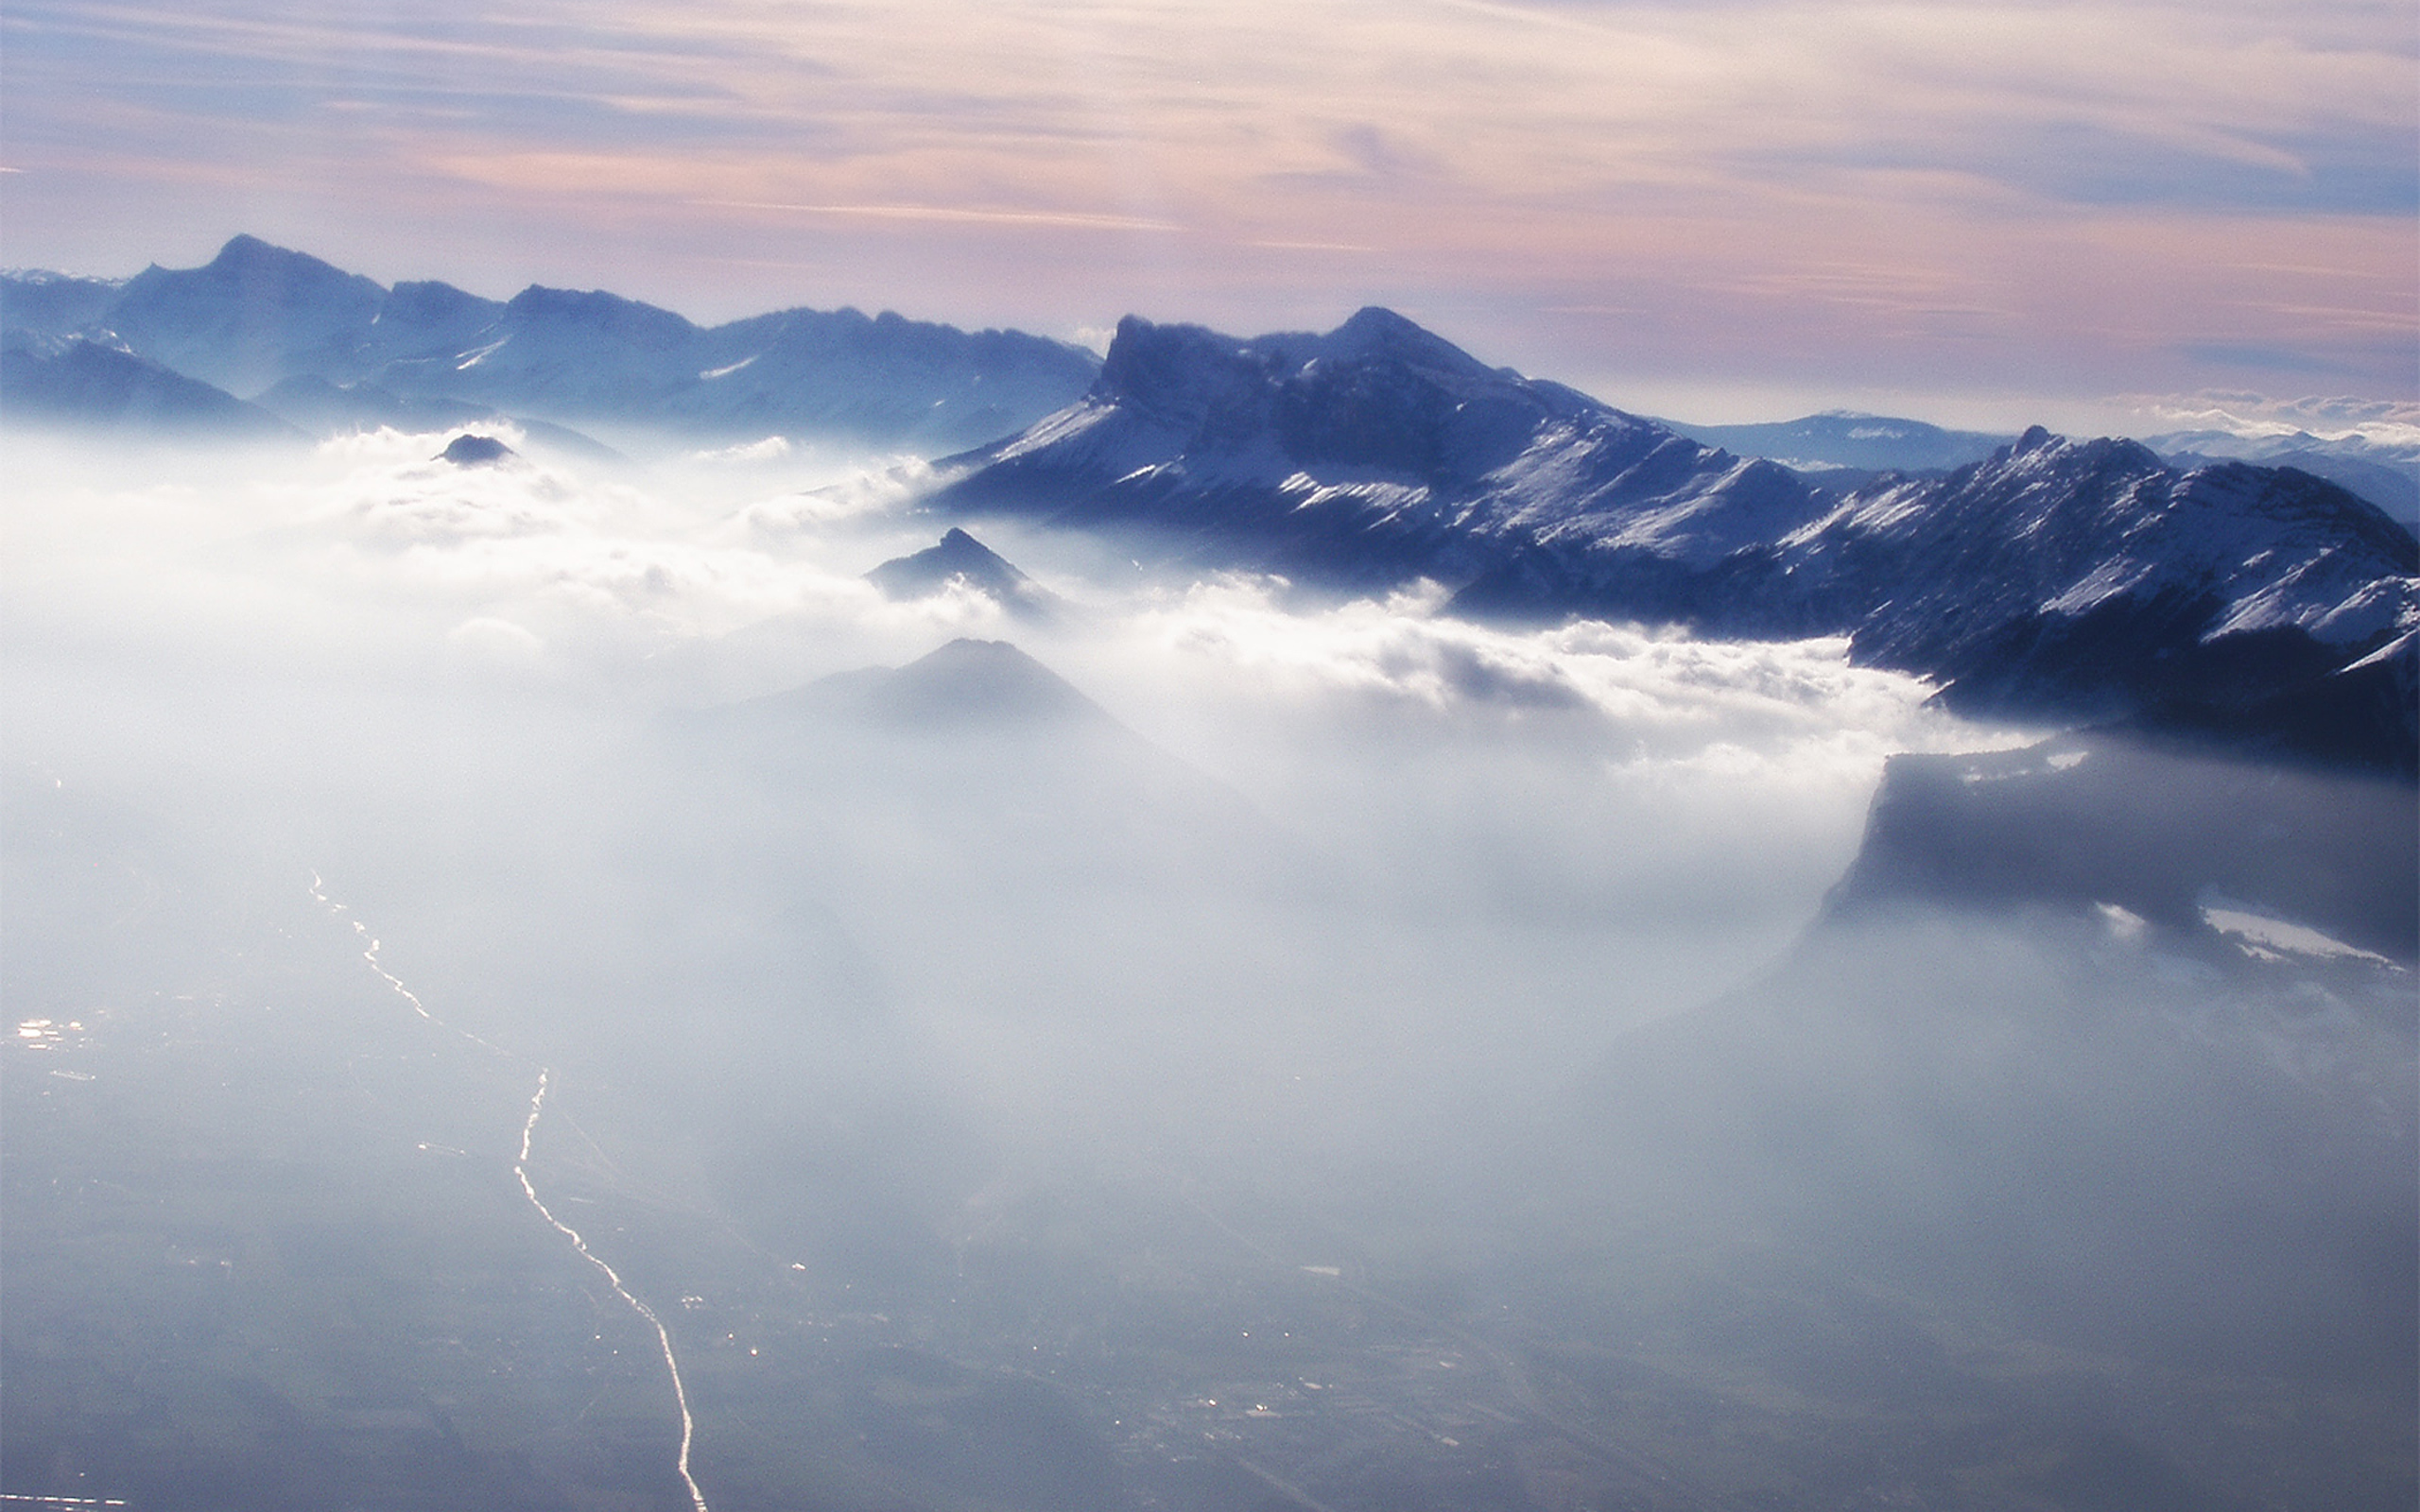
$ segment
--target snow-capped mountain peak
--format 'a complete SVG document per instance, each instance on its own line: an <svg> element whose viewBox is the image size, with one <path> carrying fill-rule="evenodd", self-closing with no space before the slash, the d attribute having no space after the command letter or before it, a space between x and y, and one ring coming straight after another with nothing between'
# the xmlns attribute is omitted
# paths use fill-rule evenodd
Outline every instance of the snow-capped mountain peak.
<svg viewBox="0 0 2420 1512"><path fill-rule="evenodd" d="M1740 458L1566 388L1489 367L1396 314L1373 308L1327 334L1244 337L1128 318L1085 399L1011 438L960 457L933 502L948 511L1016 513L1153 536L1179 554L1351 587L1426 576L1453 587L1456 611L1489 616L1599 615L1680 622L1712 634L1847 634L1858 660L1925 674L1968 708L2100 718L2178 705L2249 708L2358 662L2419 621L2420 553L2410 532L2343 489L2301 472L2232 463L2181 472L2132 439L2064 438L2039 426L1942 476L1888 478L1863 490L1833 495L1771 460ZM2411 765L2409 717L2380 736L2381 761Z"/></svg>

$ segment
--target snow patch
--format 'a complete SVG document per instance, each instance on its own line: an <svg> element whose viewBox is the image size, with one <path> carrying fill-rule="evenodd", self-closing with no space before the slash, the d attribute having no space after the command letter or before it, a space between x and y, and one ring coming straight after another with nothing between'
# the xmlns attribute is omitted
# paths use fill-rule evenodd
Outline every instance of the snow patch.
<svg viewBox="0 0 2420 1512"><path fill-rule="evenodd" d="M2143 917L2116 902L2097 902L2094 905L2113 938L2130 944L2139 942L2147 932L2148 922Z"/></svg>
<svg viewBox="0 0 2420 1512"><path fill-rule="evenodd" d="M2316 930L2239 908L2204 905L2202 919L2214 930L2236 938L2238 948L2256 958L2277 961L2290 954L2317 959L2346 959L2365 961L2400 972L2402 969L2383 955L2346 944Z"/></svg>
<svg viewBox="0 0 2420 1512"><path fill-rule="evenodd" d="M486 346L474 350L455 364L456 371L464 371L477 366L508 343L511 338L507 336Z"/></svg>

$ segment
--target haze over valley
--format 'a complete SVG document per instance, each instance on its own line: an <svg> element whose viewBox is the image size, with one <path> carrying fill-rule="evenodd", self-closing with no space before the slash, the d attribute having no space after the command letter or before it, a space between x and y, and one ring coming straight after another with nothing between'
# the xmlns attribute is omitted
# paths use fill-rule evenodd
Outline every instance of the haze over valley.
<svg viewBox="0 0 2420 1512"><path fill-rule="evenodd" d="M0 1491L42 1505L674 1508L2394 1507L2411 1503L2420 1353L2413 668L2420 559L2381 430L2311 460L1832 414L1762 427L1673 427L1368 307L1325 332L1241 335L1136 315L1094 351L1040 336L806 308L707 326L613 294L386 284L243 236L204 266L110 281L17 272L6 280L5 907Z"/></svg>

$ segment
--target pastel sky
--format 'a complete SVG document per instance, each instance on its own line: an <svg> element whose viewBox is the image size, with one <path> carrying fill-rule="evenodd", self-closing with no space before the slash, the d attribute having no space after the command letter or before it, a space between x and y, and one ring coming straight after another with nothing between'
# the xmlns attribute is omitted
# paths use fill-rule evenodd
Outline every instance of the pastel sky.
<svg viewBox="0 0 2420 1512"><path fill-rule="evenodd" d="M1489 358L1583 386L1617 403L1703 420L1772 418L1838 403L1959 421L2086 422L2163 395L2346 396L2400 412L2420 404L2420 21L2410 0L2097 0L2093 4L1753 0L1675 5L1601 0L901 0L486 3L4 0L0 34L0 262L111 274L203 262L229 234L247 231L383 280L437 276L499 297L531 282L615 289L708 320L793 304L858 306L1077 337L1132 312L1243 331L1329 326L1361 303L1391 303Z"/></svg>

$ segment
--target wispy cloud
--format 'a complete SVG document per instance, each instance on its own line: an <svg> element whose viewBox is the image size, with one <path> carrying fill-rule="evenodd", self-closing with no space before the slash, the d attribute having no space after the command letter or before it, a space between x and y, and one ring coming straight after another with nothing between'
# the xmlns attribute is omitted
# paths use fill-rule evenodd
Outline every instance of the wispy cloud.
<svg viewBox="0 0 2420 1512"><path fill-rule="evenodd" d="M1508 360L1586 378L1616 349L1633 370L1886 373L1902 385L1975 377L1975 342L1998 343L2003 383L2194 387L2241 368L2234 353L2301 344L2293 305L2342 305L2392 334L2412 332L2408 218L2420 204L2420 71L2401 6L1904 4L1904 0L1748 0L1712 6L1250 0L1223 8L838 1L806 9L745 4L526 6L508 15L456 3L339 23L251 0L172 11L35 0L4 17L12 160L46 187L12 189L12 261L119 246L119 263L158 257L161 222L108 210L134 185L200 239L240 229L394 259L389 277L496 269L593 283L627 264L652 281L636 292L711 315L804 299L905 305L938 315L1067 329L1136 308L1242 326L1308 325L1372 300L1469 311ZM2375 342L2311 352L2387 392L2409 379ZM800 215L819 217L819 289L777 282ZM1156 232L1167 246L1108 238L1071 257L1067 232ZM1839 266L1865 269L1863 293L1824 280Z"/></svg>
<svg viewBox="0 0 2420 1512"><path fill-rule="evenodd" d="M1054 226L1098 230L1172 232L1184 229L1177 222L1129 216L1063 212L995 210L962 207L907 205L798 204L738 200L710 200L698 202L703 207L830 215L981 224Z"/></svg>

